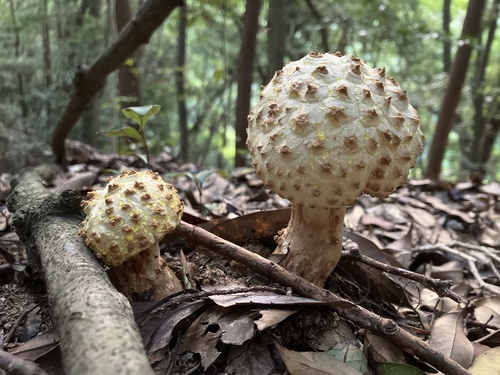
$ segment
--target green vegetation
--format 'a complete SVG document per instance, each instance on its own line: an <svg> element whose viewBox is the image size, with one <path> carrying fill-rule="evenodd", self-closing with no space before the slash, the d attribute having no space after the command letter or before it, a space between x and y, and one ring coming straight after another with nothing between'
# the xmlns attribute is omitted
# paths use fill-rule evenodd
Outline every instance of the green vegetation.
<svg viewBox="0 0 500 375"><path fill-rule="evenodd" d="M178 8L144 47L123 65L129 79L118 72L111 76L70 135L107 151L116 151L116 144L97 132L106 132L110 135L126 135L139 141L148 138L151 155L168 148L177 156L181 155L181 116L185 117L189 148L186 160L208 168L232 168L234 155L238 62L244 25L245 2L233 0L210 0L206 1L187 1L186 24L182 27ZM453 62L468 2L464 0L451 0L449 32L443 31L443 2L428 0L393 1L389 0L326 1L310 0L285 1L281 14L284 20L283 32L285 36L283 62L298 59L312 50L338 50L364 58L369 65L383 66L408 93L412 104L420 111L423 131L427 136L426 148L414 171L416 178L424 175L430 141L434 133L448 75L443 50L448 41L451 46L451 62ZM54 126L64 110L72 90L72 80L77 67L91 64L115 39L121 15L102 1L2 0L6 12L0 14L0 63L1 127L28 136L30 146L17 146L27 151L35 142L38 149L47 149ZM449 179L466 179L470 170L484 168L484 177L499 180L500 147L497 139L487 165L479 165L472 154L476 127L474 99L479 93L485 99L480 106L487 127L500 117L500 43L497 36L492 42L483 82L478 90L474 88L482 52L485 48L491 18L498 0L488 0L483 17L481 36L471 39L473 47L467 78L443 165L442 177ZM255 62L253 72L252 105L258 96L259 86L268 83L272 21L268 1L263 1L260 13ZM122 122L121 108L157 102L163 110L148 122L152 125L133 135L131 130L109 131ZM178 66L179 36L183 27L186 35L184 65ZM130 6L131 16L142 3L136 0L116 0L116 7ZM135 81L129 90L119 83ZM178 106L181 101L186 108L183 116ZM183 83L182 95L178 90L179 78Z"/></svg>

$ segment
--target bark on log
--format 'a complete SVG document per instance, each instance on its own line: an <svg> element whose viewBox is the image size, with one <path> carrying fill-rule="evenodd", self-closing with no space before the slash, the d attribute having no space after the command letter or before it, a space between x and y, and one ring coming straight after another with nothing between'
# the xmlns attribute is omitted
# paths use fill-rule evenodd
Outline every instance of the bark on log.
<svg viewBox="0 0 500 375"><path fill-rule="evenodd" d="M144 350L140 334L136 324L129 301L113 287L105 271L100 263L85 245L78 233L79 224L83 218L79 208L81 197L78 192L70 191L60 193L50 193L45 182L55 172L53 167L43 167L22 174L14 183L15 188L8 200L9 208L14 214L14 224L21 239L26 244L29 258L34 267L43 274L54 319L59 332L65 374L154 374Z"/></svg>

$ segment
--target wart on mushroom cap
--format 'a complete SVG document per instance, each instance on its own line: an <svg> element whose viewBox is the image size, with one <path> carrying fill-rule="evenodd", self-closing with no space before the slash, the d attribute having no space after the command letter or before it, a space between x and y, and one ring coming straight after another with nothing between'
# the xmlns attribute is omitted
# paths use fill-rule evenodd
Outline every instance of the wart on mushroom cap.
<svg viewBox="0 0 500 375"><path fill-rule="evenodd" d="M182 289L180 282L161 257L159 251L159 242L164 235L174 230L181 220L183 210L183 206L174 187L162 180L158 174L151 171L139 172L129 170L110 180L108 184L102 191L90 192L88 201L84 202L84 211L87 215L81 226L80 234L85 238L85 242L105 264L113 268L123 292L130 297L151 295L154 300Z"/></svg>
<svg viewBox="0 0 500 375"><path fill-rule="evenodd" d="M262 90L259 101L248 116L248 147L257 173L265 185L292 202L292 217L279 242L278 250L284 253L289 252L285 267L321 286L339 261L341 249L341 232L345 206L352 205L360 194L366 193L376 197L386 197L405 181L423 147L424 137L419 128L419 115L409 103L407 95L392 78L386 77L385 69L371 68L358 58L339 54L311 52L299 61L291 62L277 72L269 84Z"/></svg>

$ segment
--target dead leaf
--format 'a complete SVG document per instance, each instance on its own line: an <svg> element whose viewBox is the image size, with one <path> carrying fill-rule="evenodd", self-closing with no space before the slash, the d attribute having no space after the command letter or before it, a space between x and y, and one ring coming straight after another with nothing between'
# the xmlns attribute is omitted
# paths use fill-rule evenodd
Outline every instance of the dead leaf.
<svg viewBox="0 0 500 375"><path fill-rule="evenodd" d="M468 370L472 375L489 375L500 374L500 347L496 347L489 350L483 354L476 358Z"/></svg>
<svg viewBox="0 0 500 375"><path fill-rule="evenodd" d="M277 350L291 375L358 375L363 374L357 371L347 364L334 358L325 352L300 352L289 350L285 348L277 343L275 343Z"/></svg>
<svg viewBox="0 0 500 375"><path fill-rule="evenodd" d="M464 309L461 311L448 313L437 319L431 327L431 334L429 344L439 351L457 362L464 367L468 368L472 362L473 359L474 349L471 343L466 336L464 330L464 322L465 318L473 309L469 307Z"/></svg>

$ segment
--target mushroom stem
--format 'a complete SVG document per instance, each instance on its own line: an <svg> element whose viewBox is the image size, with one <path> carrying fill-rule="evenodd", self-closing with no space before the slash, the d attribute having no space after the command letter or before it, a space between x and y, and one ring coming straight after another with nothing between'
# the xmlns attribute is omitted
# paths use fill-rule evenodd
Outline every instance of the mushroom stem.
<svg viewBox="0 0 500 375"><path fill-rule="evenodd" d="M337 264L341 256L342 248L342 233L345 207L323 208L312 208L292 205L291 216L288 225L279 239L277 252L288 253L285 262L285 268L308 280L316 285L323 287L326 280Z"/></svg>
<svg viewBox="0 0 500 375"><path fill-rule="evenodd" d="M159 244L156 243L112 269L113 276L118 282L120 291L125 294L128 298L144 300L159 300L164 297L176 292L183 290L181 284L174 272L170 269L165 261L160 255Z"/></svg>

